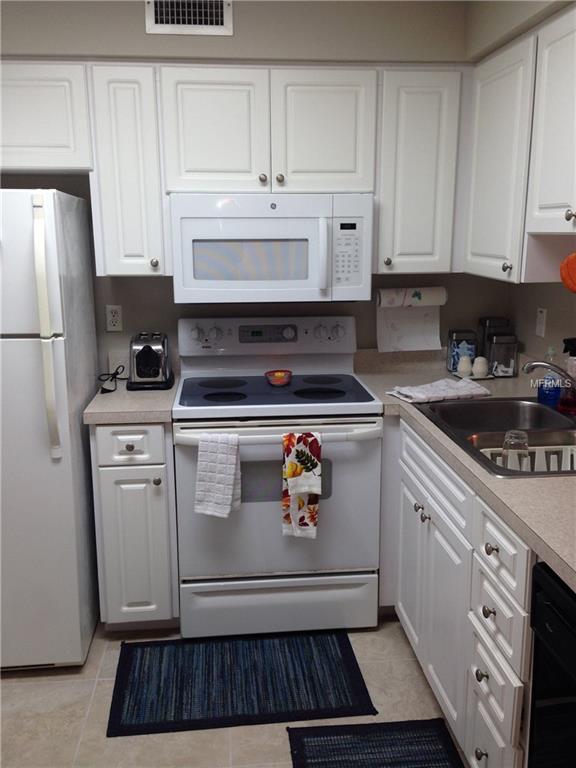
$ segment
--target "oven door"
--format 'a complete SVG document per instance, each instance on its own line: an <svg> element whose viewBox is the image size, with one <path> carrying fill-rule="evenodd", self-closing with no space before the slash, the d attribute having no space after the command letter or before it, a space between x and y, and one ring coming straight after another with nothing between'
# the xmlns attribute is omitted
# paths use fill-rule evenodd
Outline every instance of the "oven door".
<svg viewBox="0 0 576 768"><path fill-rule="evenodd" d="M220 303L307 301L326 301L331 299L331 281L329 251L329 228L332 206L330 195L238 195L233 197L213 195L174 195L171 201L174 257L174 298L177 303L203 302Z"/></svg>
<svg viewBox="0 0 576 768"><path fill-rule="evenodd" d="M181 581L230 577L377 570L379 557L380 483L381 472L382 418L358 418L353 421L309 420L300 422L277 420L258 423L214 424L183 423L174 425L179 546L179 569ZM320 498L318 531L315 540L282 536L281 511L282 433L316 431L322 435L322 493ZM197 514L194 510L198 441L202 432L233 432L239 435L241 464L242 500L240 510L223 519Z"/></svg>

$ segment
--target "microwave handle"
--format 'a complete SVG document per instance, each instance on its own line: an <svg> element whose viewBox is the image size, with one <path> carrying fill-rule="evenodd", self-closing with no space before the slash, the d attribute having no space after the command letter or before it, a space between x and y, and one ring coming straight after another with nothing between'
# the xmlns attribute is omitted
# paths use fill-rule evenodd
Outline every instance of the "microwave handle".
<svg viewBox="0 0 576 768"><path fill-rule="evenodd" d="M374 428L352 430L348 432L332 433L326 433L322 435L322 443L345 442L354 442L378 439L382 437L383 432L381 426ZM282 434L270 434L266 435L259 435L239 436L239 446L262 445L276 444L281 447L282 441ZM174 443L179 445L198 446L200 441L200 434L185 434L177 432L174 436Z"/></svg>
<svg viewBox="0 0 576 768"><path fill-rule="evenodd" d="M328 219L322 216L319 220L319 277L318 286L321 291L325 291L329 289L329 276L328 272L329 262L328 235Z"/></svg>

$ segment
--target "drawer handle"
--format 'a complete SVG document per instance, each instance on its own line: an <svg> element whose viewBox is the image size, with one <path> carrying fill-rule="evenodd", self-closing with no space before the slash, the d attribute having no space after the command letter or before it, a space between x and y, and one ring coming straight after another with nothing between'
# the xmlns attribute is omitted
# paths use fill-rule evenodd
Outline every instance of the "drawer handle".
<svg viewBox="0 0 576 768"><path fill-rule="evenodd" d="M574 211L570 208L566 209L564 217L565 217L565 220L569 222L570 220L575 219L576 221L576 211Z"/></svg>
<svg viewBox="0 0 576 768"><path fill-rule="evenodd" d="M484 751L477 747L475 750L474 755L477 761L479 761L483 759L488 757L488 753Z"/></svg>
<svg viewBox="0 0 576 768"><path fill-rule="evenodd" d="M424 523L430 520L431 519L431 515L424 513L426 512L421 512L420 517L421 522Z"/></svg>
<svg viewBox="0 0 576 768"><path fill-rule="evenodd" d="M386 257L383 262L385 266L391 266L392 264L392 258L388 257Z"/></svg>
<svg viewBox="0 0 576 768"><path fill-rule="evenodd" d="M425 506L417 502L415 502L413 506L415 512L419 512L423 510Z"/></svg>
<svg viewBox="0 0 576 768"><path fill-rule="evenodd" d="M133 452L135 449L135 445L131 443L127 443L125 446L125 450L128 452Z"/></svg>
<svg viewBox="0 0 576 768"><path fill-rule="evenodd" d="M499 548L497 545L493 545L489 543L486 543L484 547L485 553L489 556L490 556L494 553L499 553Z"/></svg>
<svg viewBox="0 0 576 768"><path fill-rule="evenodd" d="M489 674L477 668L475 672L475 676L477 681L481 684L483 680L488 680L489 678Z"/></svg>
<svg viewBox="0 0 576 768"><path fill-rule="evenodd" d="M152 482L156 486L157 486L161 485L162 481L163 480L159 477L155 477Z"/></svg>
<svg viewBox="0 0 576 768"><path fill-rule="evenodd" d="M485 619L489 619L491 615L492 616L496 616L496 610L492 608L490 608L486 605L482 605L482 613Z"/></svg>
<svg viewBox="0 0 576 768"><path fill-rule="evenodd" d="M159 260L156 258L154 258L150 260L150 264L154 269L158 267L159 265Z"/></svg>
<svg viewBox="0 0 576 768"><path fill-rule="evenodd" d="M276 176L276 180L279 184L283 184L285 180L285 176L281 173L278 173Z"/></svg>

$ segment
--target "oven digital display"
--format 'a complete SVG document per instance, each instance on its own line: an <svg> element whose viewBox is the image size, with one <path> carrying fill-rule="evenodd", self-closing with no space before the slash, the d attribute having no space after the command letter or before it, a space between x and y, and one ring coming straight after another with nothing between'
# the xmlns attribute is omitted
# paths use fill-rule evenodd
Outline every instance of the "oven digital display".
<svg viewBox="0 0 576 768"><path fill-rule="evenodd" d="M345 223L340 223L340 230L356 230L357 226L357 224L356 223L348 222L343 222Z"/></svg>

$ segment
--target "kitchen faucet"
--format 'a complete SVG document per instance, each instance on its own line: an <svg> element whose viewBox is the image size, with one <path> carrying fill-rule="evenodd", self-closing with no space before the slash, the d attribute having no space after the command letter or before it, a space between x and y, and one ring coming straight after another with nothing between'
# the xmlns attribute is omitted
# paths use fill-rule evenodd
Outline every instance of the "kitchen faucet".
<svg viewBox="0 0 576 768"><path fill-rule="evenodd" d="M552 363L545 361L529 361L524 364L522 369L524 373L530 373L537 368L544 368L552 371L558 374L562 379L562 386L567 386L567 382L570 382L571 387L576 388L576 379L568 374L568 372L562 368Z"/></svg>

